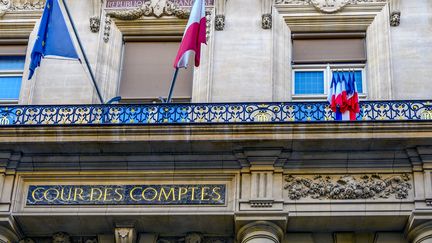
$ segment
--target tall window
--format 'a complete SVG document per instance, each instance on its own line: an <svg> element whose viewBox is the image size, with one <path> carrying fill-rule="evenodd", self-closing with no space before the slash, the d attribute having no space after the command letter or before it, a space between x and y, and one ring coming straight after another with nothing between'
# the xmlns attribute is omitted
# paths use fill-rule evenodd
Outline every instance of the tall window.
<svg viewBox="0 0 432 243"><path fill-rule="evenodd" d="M126 102L157 102L159 97L167 98L174 70L173 64L180 42L176 41L153 41L133 42L129 41L125 42L124 49L123 67L119 93ZM190 102L192 95L193 67L193 62L191 62L187 70L180 69L173 94L173 102Z"/></svg>
<svg viewBox="0 0 432 243"><path fill-rule="evenodd" d="M25 54L26 46L22 45L0 45L0 103L18 103L20 92L23 73L25 60Z"/></svg>
<svg viewBox="0 0 432 243"><path fill-rule="evenodd" d="M294 33L292 36L293 52L292 56L293 66L293 99L322 99L326 97L333 73L337 71L341 73L354 72L358 92L364 96L365 90L365 66L366 60L365 37L365 33Z"/></svg>

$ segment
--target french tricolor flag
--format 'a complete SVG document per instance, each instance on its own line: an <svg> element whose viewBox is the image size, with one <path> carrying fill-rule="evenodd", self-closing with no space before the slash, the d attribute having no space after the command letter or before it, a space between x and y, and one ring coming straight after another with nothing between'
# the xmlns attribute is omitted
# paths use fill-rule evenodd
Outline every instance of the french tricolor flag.
<svg viewBox="0 0 432 243"><path fill-rule="evenodd" d="M176 57L174 63L174 68L187 68L190 54L193 52L195 53L195 66L198 67L200 63L200 57L201 45L202 43L206 44L206 25L205 4L205 0L195 0L194 4L193 4L188 22Z"/></svg>
<svg viewBox="0 0 432 243"><path fill-rule="evenodd" d="M333 75L329 90L327 99L330 104L330 107L333 112L335 112L335 120L356 120L356 114L360 112L357 89L355 82L355 77L354 72L348 72L348 81L345 77L345 73L333 72Z"/></svg>

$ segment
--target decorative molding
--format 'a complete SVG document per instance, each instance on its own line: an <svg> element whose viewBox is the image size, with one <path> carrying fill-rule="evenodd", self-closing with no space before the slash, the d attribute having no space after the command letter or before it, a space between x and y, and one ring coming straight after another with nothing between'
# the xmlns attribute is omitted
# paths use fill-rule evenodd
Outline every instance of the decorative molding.
<svg viewBox="0 0 432 243"><path fill-rule="evenodd" d="M67 233L63 232L60 232L53 234L52 238L52 242L55 243L69 243L71 242L70 237Z"/></svg>
<svg viewBox="0 0 432 243"><path fill-rule="evenodd" d="M432 200L430 199L426 199L425 203L426 201L426 206L432 207Z"/></svg>
<svg viewBox="0 0 432 243"><path fill-rule="evenodd" d="M388 1L386 0L275 0L275 4L289 4L306 5L310 5L314 6L317 10L323 13L334 13L339 11L343 9L346 5L350 4L353 5L363 3L384 2Z"/></svg>
<svg viewBox="0 0 432 243"><path fill-rule="evenodd" d="M399 26L400 24L401 12L399 11L395 11L390 14L390 26L395 27Z"/></svg>
<svg viewBox="0 0 432 243"><path fill-rule="evenodd" d="M173 2L168 0L164 0L160 1L156 0L152 0L146 2L140 7L128 10L124 10L108 11L107 13L110 17L115 18L122 20L133 20L138 19L144 16L149 17L154 17L159 18L165 16L174 16L181 19L188 19L190 12L186 8L182 8Z"/></svg>
<svg viewBox="0 0 432 243"><path fill-rule="evenodd" d="M225 25L225 16L223 15L216 15L215 18L215 30L218 31L222 31L224 29Z"/></svg>
<svg viewBox="0 0 432 243"><path fill-rule="evenodd" d="M315 199L366 199L389 198L393 195L395 199L406 199L409 192L412 188L409 175L405 174L390 175L385 177L377 174L370 175L360 175L356 176L352 175L336 176L325 175L327 176L318 175L311 178L304 176L297 176L289 175L285 177L286 184L283 189L288 190L288 197L292 200L297 200L309 197Z"/></svg>
<svg viewBox="0 0 432 243"><path fill-rule="evenodd" d="M272 15L270 14L263 14L262 17L262 28L265 29L271 29L272 27Z"/></svg>
<svg viewBox="0 0 432 243"><path fill-rule="evenodd" d="M250 200L249 202L251 207L257 208L261 208L272 207L273 205L274 200L259 199L257 200Z"/></svg>
<svg viewBox="0 0 432 243"><path fill-rule="evenodd" d="M91 32L95 33L99 32L100 28L100 18L98 16L94 16L89 19L90 23L90 28Z"/></svg>

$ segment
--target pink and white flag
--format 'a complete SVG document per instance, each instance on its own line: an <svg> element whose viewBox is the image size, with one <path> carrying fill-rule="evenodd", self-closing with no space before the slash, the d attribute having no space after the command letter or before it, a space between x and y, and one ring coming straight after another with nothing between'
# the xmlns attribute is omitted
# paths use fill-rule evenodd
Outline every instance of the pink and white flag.
<svg viewBox="0 0 432 243"><path fill-rule="evenodd" d="M189 57L192 52L195 52L195 66L198 67L200 63L200 57L201 45L202 43L206 44L206 25L205 4L205 0L195 0L194 4L193 4L188 22L174 63L174 68L187 68L188 64Z"/></svg>

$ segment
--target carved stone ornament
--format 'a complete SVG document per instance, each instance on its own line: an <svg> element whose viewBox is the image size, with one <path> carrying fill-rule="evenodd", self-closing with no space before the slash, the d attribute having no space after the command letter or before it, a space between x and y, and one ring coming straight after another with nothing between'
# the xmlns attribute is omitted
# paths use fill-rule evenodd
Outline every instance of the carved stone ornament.
<svg viewBox="0 0 432 243"><path fill-rule="evenodd" d="M201 243L203 239L202 235L197 233L189 233L191 234L187 234L185 238L185 243Z"/></svg>
<svg viewBox="0 0 432 243"><path fill-rule="evenodd" d="M216 15L215 18L215 30L220 31L222 31L224 29L225 25L225 16L223 15Z"/></svg>
<svg viewBox="0 0 432 243"><path fill-rule="evenodd" d="M348 4L355 4L373 2L385 2L388 0L275 0L276 5L277 4L293 4L308 5L312 5L319 11L325 13L334 13L341 10L342 9Z"/></svg>
<svg viewBox="0 0 432 243"><path fill-rule="evenodd" d="M396 27L400 25L401 12L399 11L395 11L391 13L390 18L390 25L394 27Z"/></svg>
<svg viewBox="0 0 432 243"><path fill-rule="evenodd" d="M263 14L262 17L262 28L265 29L271 29L272 27L272 15L270 14Z"/></svg>
<svg viewBox="0 0 432 243"><path fill-rule="evenodd" d="M11 4L11 0L0 0L0 16L3 16L10 8Z"/></svg>
<svg viewBox="0 0 432 243"><path fill-rule="evenodd" d="M18 243L36 243L30 238L23 238L25 239L21 239Z"/></svg>
<svg viewBox="0 0 432 243"><path fill-rule="evenodd" d="M107 43L109 40L111 29L112 20L111 20L110 16L107 15L105 19L104 31L103 35L104 34L103 38L105 43Z"/></svg>
<svg viewBox="0 0 432 243"><path fill-rule="evenodd" d="M106 14L111 17L116 18L122 20L133 20L138 19L144 16L149 17L155 17L159 18L163 16L173 16L177 17L181 19L187 19L190 13L186 8L182 8L173 2L168 0L150 0L152 1L147 1L140 7L128 10L111 11Z"/></svg>
<svg viewBox="0 0 432 243"><path fill-rule="evenodd" d="M41 10L44 8L45 0L0 0L0 16L2 16L7 12L19 11L24 10Z"/></svg>
<svg viewBox="0 0 432 243"><path fill-rule="evenodd" d="M91 32L95 33L99 32L100 28L100 18L96 16L90 18L90 28Z"/></svg>
<svg viewBox="0 0 432 243"><path fill-rule="evenodd" d="M288 190L288 197L292 200L298 200L303 198L324 199L367 199L388 198L393 197L396 199L405 199L408 197L408 193L412 188L409 175L405 174L384 176L374 174L372 175L367 175L355 176L351 175L341 176L326 176L318 175L311 178L290 175L285 177L286 184L283 189Z"/></svg>
<svg viewBox="0 0 432 243"><path fill-rule="evenodd" d="M52 237L52 242L55 243L69 243L71 242L70 238L68 234L63 232L57 232L59 233L55 233Z"/></svg>

